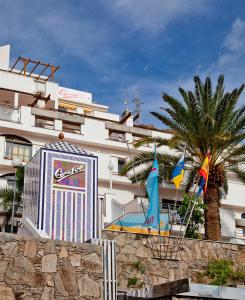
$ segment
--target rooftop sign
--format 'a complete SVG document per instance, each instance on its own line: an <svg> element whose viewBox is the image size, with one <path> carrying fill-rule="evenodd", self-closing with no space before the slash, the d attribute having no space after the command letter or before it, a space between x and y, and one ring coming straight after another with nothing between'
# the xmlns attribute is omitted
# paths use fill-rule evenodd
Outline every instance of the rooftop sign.
<svg viewBox="0 0 245 300"><path fill-rule="evenodd" d="M91 103L92 101L92 94L90 93L85 92L77 90L67 88L63 87L59 87L58 91L59 99L64 100L80 103L80 102L84 102Z"/></svg>

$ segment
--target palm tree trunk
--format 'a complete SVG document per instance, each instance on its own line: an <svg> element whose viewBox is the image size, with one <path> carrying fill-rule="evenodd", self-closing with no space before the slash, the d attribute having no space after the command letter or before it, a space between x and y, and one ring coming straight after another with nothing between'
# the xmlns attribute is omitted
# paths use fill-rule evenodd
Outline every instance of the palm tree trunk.
<svg viewBox="0 0 245 300"><path fill-rule="evenodd" d="M218 187L216 186L211 185L210 187L209 185L206 194L204 198L204 202L207 206L207 207L204 214L205 220L205 239L212 240L220 240L221 238L221 232L220 215L219 211L220 203L220 192Z"/></svg>

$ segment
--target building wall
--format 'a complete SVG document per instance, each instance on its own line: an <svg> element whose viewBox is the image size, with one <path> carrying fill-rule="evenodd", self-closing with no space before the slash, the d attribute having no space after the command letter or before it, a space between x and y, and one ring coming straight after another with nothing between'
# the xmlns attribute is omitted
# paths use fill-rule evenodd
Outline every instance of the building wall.
<svg viewBox="0 0 245 300"><path fill-rule="evenodd" d="M78 244L45 239L35 240L29 240L0 232L0 250L2 258L0 262L0 298L8 300L21 299L44 299L50 300L57 299L92 299L102 299L102 280L103 276L102 265L102 250L101 246L89 244Z"/></svg>
<svg viewBox="0 0 245 300"><path fill-rule="evenodd" d="M208 262L214 259L227 259L232 261L235 267L241 270L245 270L245 245L239 245L228 243L216 242L203 240L185 239L177 254L177 246L181 239L173 238L162 238L160 241L158 236L150 237L145 235L120 232L104 231L103 235L105 239L110 239L116 241L116 252L118 284L118 290L126 290L130 282L137 280L137 284L129 288L134 289L148 285L159 284L185 278L191 278L193 282L197 282L198 273L206 270ZM159 255L160 251L155 251L159 248L159 243L169 246L162 247L161 256L161 260Z"/></svg>

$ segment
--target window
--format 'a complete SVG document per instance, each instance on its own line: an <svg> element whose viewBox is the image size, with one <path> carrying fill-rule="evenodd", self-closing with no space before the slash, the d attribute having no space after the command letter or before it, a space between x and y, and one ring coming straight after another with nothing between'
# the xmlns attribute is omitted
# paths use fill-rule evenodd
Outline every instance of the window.
<svg viewBox="0 0 245 300"><path fill-rule="evenodd" d="M119 157L118 162L118 174L122 173L121 172L121 171L125 165L125 160L124 159L120 159Z"/></svg>
<svg viewBox="0 0 245 300"><path fill-rule="evenodd" d="M39 127L47 129L52 129L53 131L54 127L54 119L49 118L45 117L38 116L38 118L36 115L35 120L35 126L38 127Z"/></svg>
<svg viewBox="0 0 245 300"><path fill-rule="evenodd" d="M245 213L242 213L241 215L241 219L245 219Z"/></svg>
<svg viewBox="0 0 245 300"><path fill-rule="evenodd" d="M2 179L6 180L7 186L10 187L14 187L15 179L15 174L13 173L7 173L9 174L5 174L1 176L0 175L0 179Z"/></svg>
<svg viewBox="0 0 245 300"><path fill-rule="evenodd" d="M162 208L164 211L164 212L169 214L169 215L173 217L171 219L174 224L181 224L183 220L183 218L178 214L178 210L181 205L181 201L177 201L176 203L176 207L174 210L175 204L175 200L169 199L162 199Z"/></svg>
<svg viewBox="0 0 245 300"><path fill-rule="evenodd" d="M6 135L5 138L5 158L10 159L18 157L19 158L23 161L26 162L30 160L32 153L32 146L30 142L22 138L16 136L12 136Z"/></svg>
<svg viewBox="0 0 245 300"><path fill-rule="evenodd" d="M125 165L125 160L124 158L120 158L111 156L110 158L111 164L112 162L113 168L112 173L116 175L119 174L120 174L120 173L122 169ZM109 163L108 164L109 166Z"/></svg>
<svg viewBox="0 0 245 300"><path fill-rule="evenodd" d="M80 128L82 128L79 126L82 126L78 123L73 123L65 121L63 121L63 131L77 134L80 134L81 130Z"/></svg>
<svg viewBox="0 0 245 300"><path fill-rule="evenodd" d="M125 142L125 134L124 132L116 131L109 130L109 139L115 141L121 142Z"/></svg>
<svg viewBox="0 0 245 300"><path fill-rule="evenodd" d="M174 209L175 201L176 200L168 199L162 199L162 209L172 210ZM177 210L179 206L180 208L181 202L182 201L177 201L176 204L176 206Z"/></svg>

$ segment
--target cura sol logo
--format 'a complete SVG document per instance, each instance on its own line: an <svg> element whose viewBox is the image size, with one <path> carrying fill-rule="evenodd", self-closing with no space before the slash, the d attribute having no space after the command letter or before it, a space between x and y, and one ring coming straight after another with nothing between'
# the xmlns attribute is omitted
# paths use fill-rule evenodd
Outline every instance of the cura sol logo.
<svg viewBox="0 0 245 300"><path fill-rule="evenodd" d="M85 166L86 165L82 164L79 166L75 166L71 168L73 169L66 171L65 171L61 168L60 168L55 171L54 177L57 181L58 182L59 182L65 178L72 176L72 175L80 173L85 171Z"/></svg>

